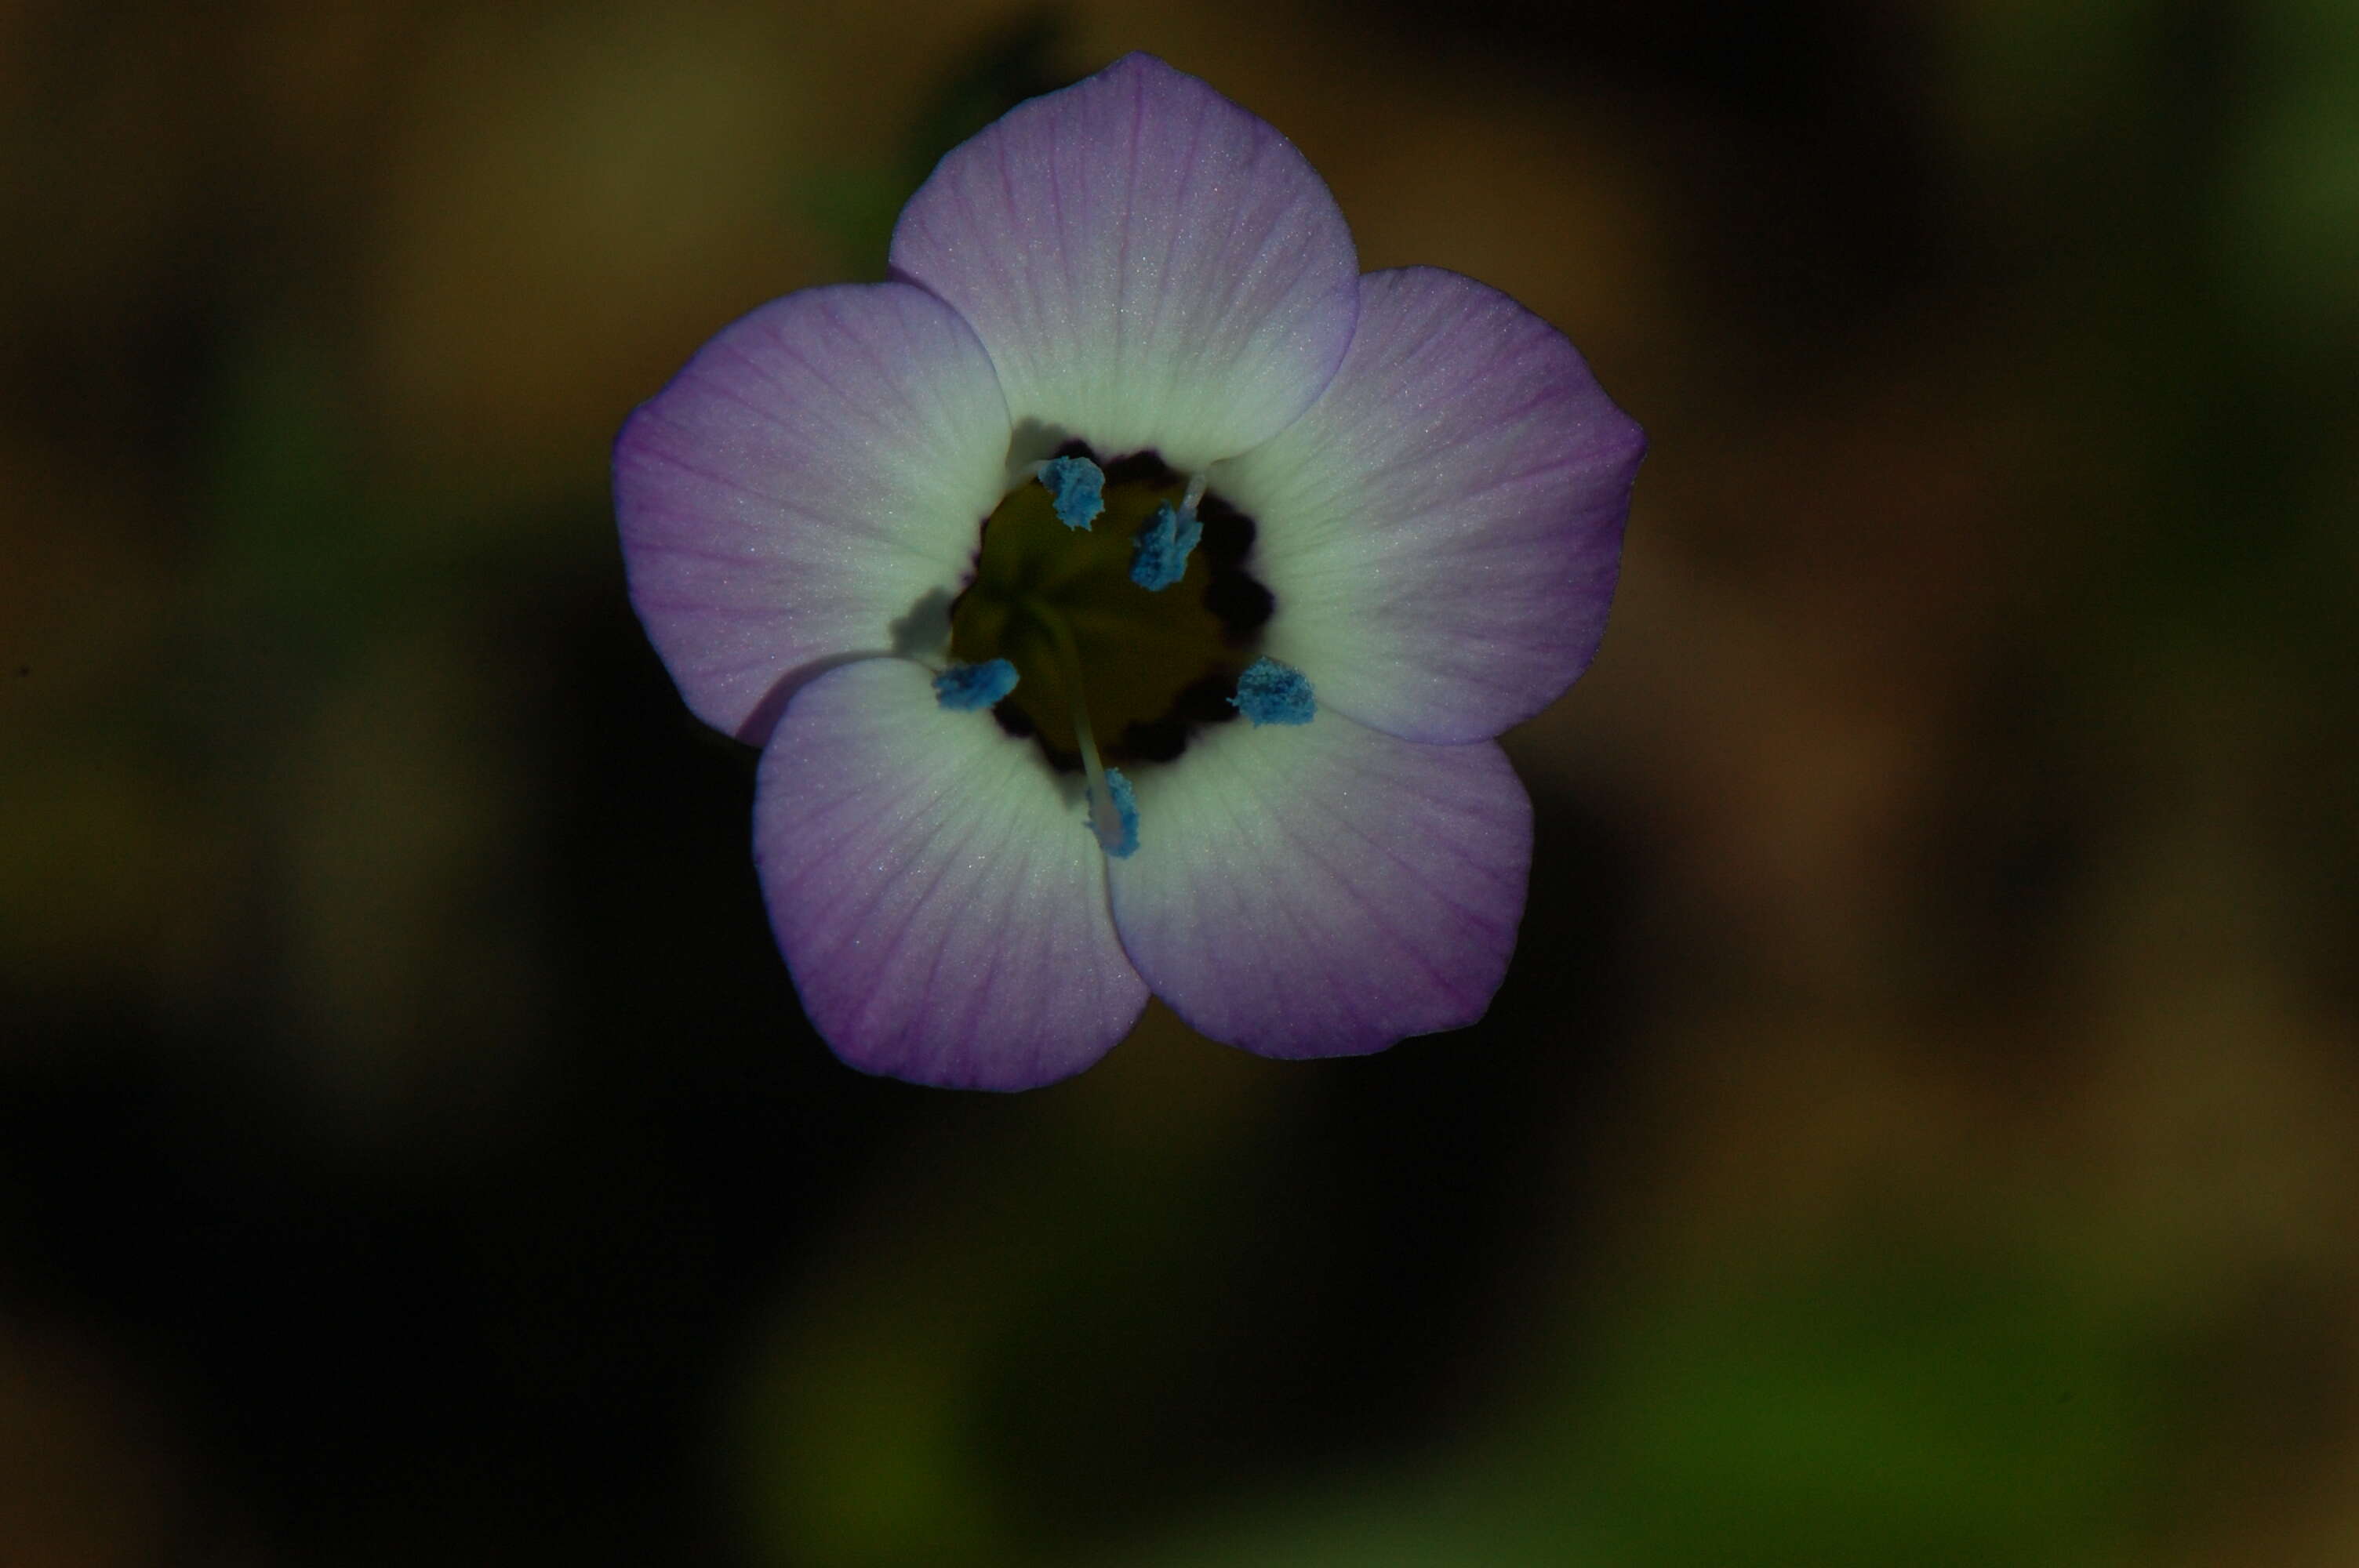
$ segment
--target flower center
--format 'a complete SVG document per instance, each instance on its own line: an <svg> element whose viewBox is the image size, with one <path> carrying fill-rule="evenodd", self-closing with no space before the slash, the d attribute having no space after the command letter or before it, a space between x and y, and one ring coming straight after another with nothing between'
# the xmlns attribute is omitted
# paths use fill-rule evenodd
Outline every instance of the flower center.
<svg viewBox="0 0 2359 1568"><path fill-rule="evenodd" d="M1269 618L1273 599L1243 568L1256 532L1251 519L1174 472L1151 450L1117 460L1103 468L1103 513L1088 517L1089 486L1100 471L1085 449L1071 443L1040 477L1012 491L984 524L973 580L951 605L951 656L966 665L1006 659L1021 677L993 710L1010 733L1035 736L1054 766L1070 771L1086 767L1093 748L1109 763L1169 761L1183 750L1190 726L1235 719L1240 677L1254 664L1260 629Z"/></svg>

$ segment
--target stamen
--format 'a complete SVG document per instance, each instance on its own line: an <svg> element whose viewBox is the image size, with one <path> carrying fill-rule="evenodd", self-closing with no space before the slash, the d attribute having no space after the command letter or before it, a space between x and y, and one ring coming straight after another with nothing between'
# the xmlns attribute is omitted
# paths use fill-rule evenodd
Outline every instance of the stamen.
<svg viewBox="0 0 2359 1568"><path fill-rule="evenodd" d="M1078 648L1061 616L1034 602L1025 606L1031 617L1051 637L1071 698L1071 713L1078 750L1083 764L1092 829L1103 849L1113 858L1127 858L1138 848L1137 816L1132 786L1118 770L1105 769L1090 724L1082 687Z"/></svg>
<svg viewBox="0 0 2359 1568"><path fill-rule="evenodd" d="M1202 527L1191 505L1176 514L1169 502L1162 503L1136 537L1130 578L1139 587L1157 592L1182 580L1188 558L1201 538Z"/></svg>
<svg viewBox="0 0 2359 1568"><path fill-rule="evenodd" d="M995 658L981 664L953 663L935 676L932 684L940 706L954 711L971 711L990 708L1009 695L1018 683L1018 673L1013 664L1006 658Z"/></svg>
<svg viewBox="0 0 2359 1568"><path fill-rule="evenodd" d="M1266 656L1257 659L1239 677L1236 696L1229 700L1256 727L1266 724L1297 725L1310 723L1316 712L1312 686L1299 671Z"/></svg>
<svg viewBox="0 0 2359 1568"><path fill-rule="evenodd" d="M1108 843L1103 826L1094 828L1106 853L1115 859L1126 859L1138 849L1137 825L1138 816L1132 784L1120 770L1109 768L1104 772L1104 781L1118 825L1119 838Z"/></svg>
<svg viewBox="0 0 2359 1568"><path fill-rule="evenodd" d="M1208 476L1201 472L1190 477L1180 509L1182 516L1193 519L1208 490Z"/></svg>
<svg viewBox="0 0 2359 1568"><path fill-rule="evenodd" d="M1105 476L1098 465L1083 456L1069 456L1051 459L1042 465L1038 478L1050 496L1052 508L1060 522L1070 529L1086 531L1104 509L1103 495Z"/></svg>

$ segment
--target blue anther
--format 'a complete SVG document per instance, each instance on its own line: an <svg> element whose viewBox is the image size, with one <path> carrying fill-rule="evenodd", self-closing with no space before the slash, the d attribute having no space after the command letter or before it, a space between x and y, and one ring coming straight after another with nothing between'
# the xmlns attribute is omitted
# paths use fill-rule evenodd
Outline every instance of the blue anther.
<svg viewBox="0 0 2359 1568"><path fill-rule="evenodd" d="M1316 712L1312 686L1298 669L1264 656L1242 673L1233 704L1256 726L1267 724L1299 725L1310 722Z"/></svg>
<svg viewBox="0 0 2359 1568"><path fill-rule="evenodd" d="M1006 697L1017 685L1018 674L1012 663L1002 657L973 665L954 663L935 676L932 684L940 706L954 711L971 711L989 708Z"/></svg>
<svg viewBox="0 0 2359 1568"><path fill-rule="evenodd" d="M1201 523L1192 513L1180 513L1169 502L1162 503L1136 536L1131 581L1151 591L1158 591L1180 581L1185 574L1187 558L1201 538Z"/></svg>
<svg viewBox="0 0 2359 1568"><path fill-rule="evenodd" d="M1053 459L1043 464L1038 481L1049 493L1057 519L1069 528L1086 531L1103 510L1103 492L1105 474L1093 461L1077 455Z"/></svg>
<svg viewBox="0 0 2359 1568"><path fill-rule="evenodd" d="M1138 848L1138 814L1132 784L1120 770L1110 768L1104 771L1105 783L1119 822L1120 838L1111 843L1093 820L1093 831L1097 833L1101 845L1109 856L1119 859L1129 858Z"/></svg>

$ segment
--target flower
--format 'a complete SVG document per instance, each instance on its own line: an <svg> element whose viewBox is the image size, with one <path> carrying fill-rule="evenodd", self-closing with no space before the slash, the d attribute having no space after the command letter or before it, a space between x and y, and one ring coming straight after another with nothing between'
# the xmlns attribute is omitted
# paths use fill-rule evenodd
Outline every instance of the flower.
<svg viewBox="0 0 2359 1568"><path fill-rule="evenodd" d="M1560 695L1601 640L1642 438L1560 333L1490 287L1430 267L1361 275L1341 211L1307 160L1271 126L1158 59L1134 54L1075 86L1022 104L946 157L897 221L887 283L810 288L766 305L723 331L624 427L614 455L616 503L633 604L690 708L703 720L759 746L754 851L774 930L813 1024L848 1064L925 1083L1020 1089L1081 1071L1125 1036L1153 991L1206 1036L1280 1058L1360 1053L1478 1019L1503 977L1526 896L1531 807L1494 737Z"/></svg>

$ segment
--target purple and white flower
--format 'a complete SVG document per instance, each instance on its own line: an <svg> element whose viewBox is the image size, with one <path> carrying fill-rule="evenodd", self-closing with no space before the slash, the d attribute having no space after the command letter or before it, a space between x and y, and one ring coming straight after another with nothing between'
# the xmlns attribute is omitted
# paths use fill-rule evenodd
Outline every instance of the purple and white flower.
<svg viewBox="0 0 2359 1568"><path fill-rule="evenodd" d="M901 214L888 282L810 289L770 303L723 331L626 424L614 456L616 502L634 606L694 712L760 747L754 851L776 934L815 1027L853 1066L927 1083L1019 1089L1079 1072L1123 1038L1153 992L1203 1034L1275 1057L1357 1054L1478 1019L1504 975L1526 896L1531 807L1494 737L1560 695L1601 640L1642 438L1560 334L1492 288L1434 268L1361 274L1344 220L1315 171L1273 127L1156 59L1134 54L1073 87L1025 103L950 154Z"/></svg>

